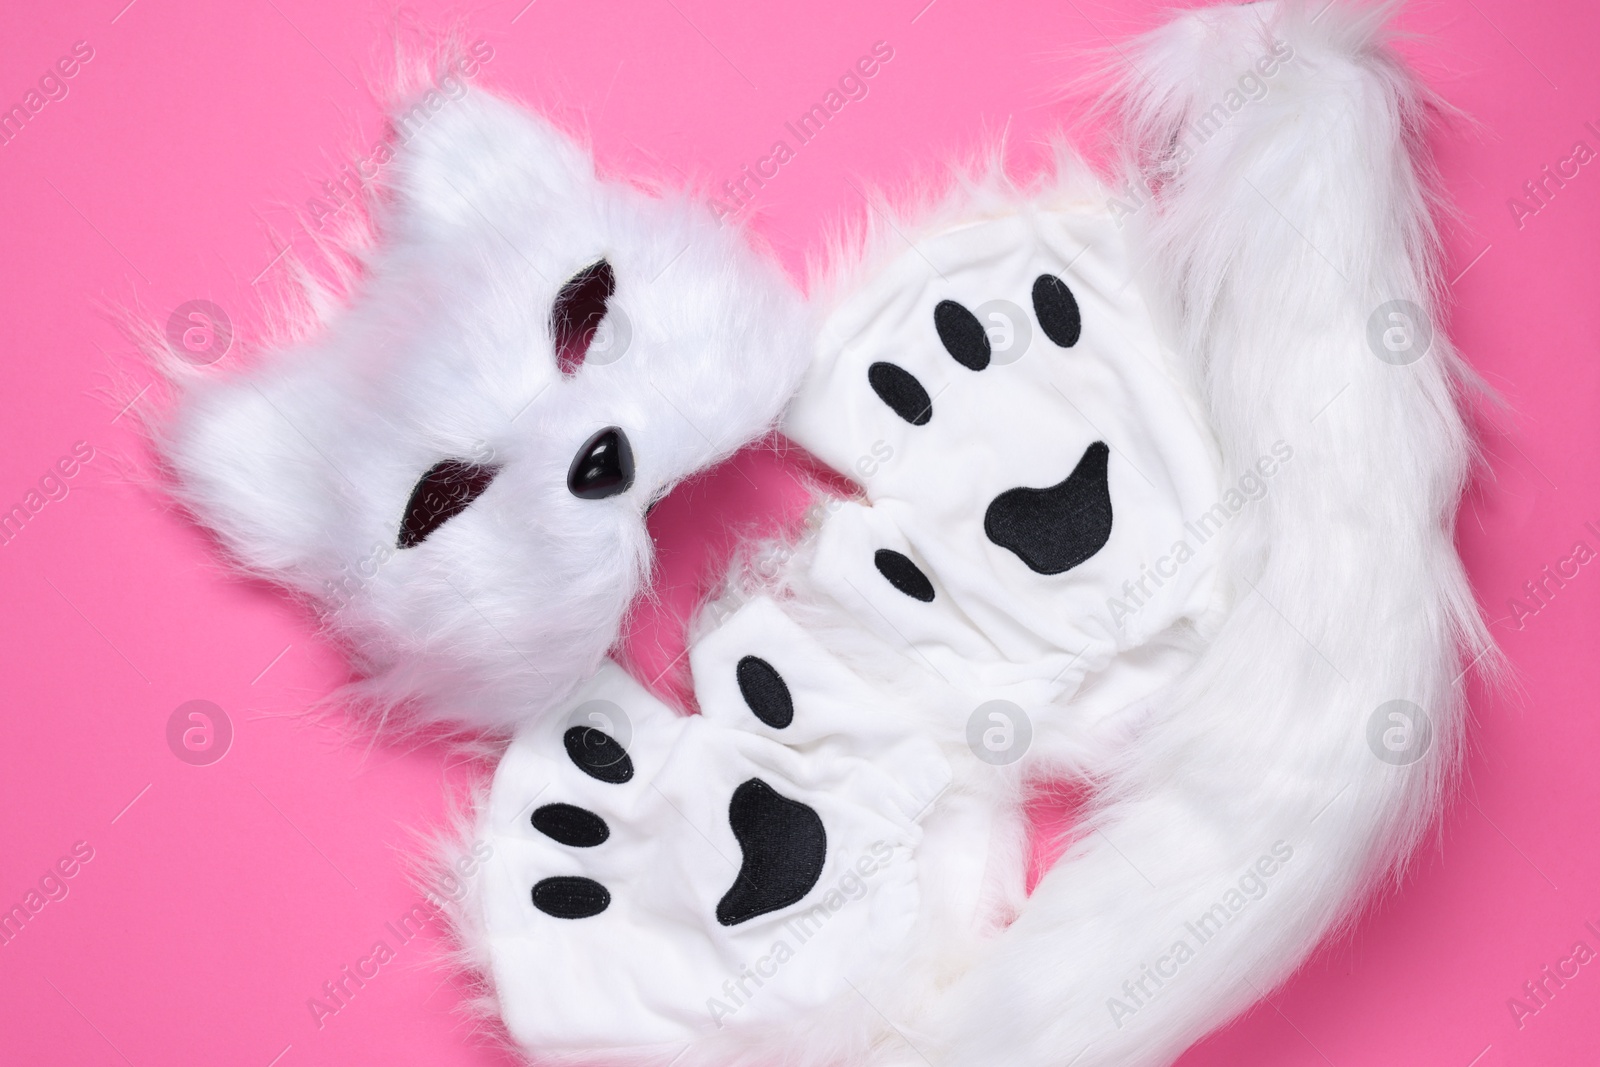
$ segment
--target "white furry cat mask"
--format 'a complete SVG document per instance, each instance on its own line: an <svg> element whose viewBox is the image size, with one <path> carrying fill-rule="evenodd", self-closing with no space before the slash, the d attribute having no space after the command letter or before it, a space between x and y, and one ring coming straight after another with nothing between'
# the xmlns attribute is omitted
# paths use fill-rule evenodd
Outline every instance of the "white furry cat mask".
<svg viewBox="0 0 1600 1067"><path fill-rule="evenodd" d="M481 92L448 104L397 153L394 201L379 214L380 249L368 263L353 306L327 317L316 334L231 381L194 381L167 446L187 503L246 566L316 600L368 673L362 689L381 708L414 698L419 715L497 729L549 707L596 669L650 563L644 511L676 481L723 458L767 429L794 388L805 357L806 315L782 276L689 201L656 199L628 186L599 180L586 153L543 121Z"/></svg>

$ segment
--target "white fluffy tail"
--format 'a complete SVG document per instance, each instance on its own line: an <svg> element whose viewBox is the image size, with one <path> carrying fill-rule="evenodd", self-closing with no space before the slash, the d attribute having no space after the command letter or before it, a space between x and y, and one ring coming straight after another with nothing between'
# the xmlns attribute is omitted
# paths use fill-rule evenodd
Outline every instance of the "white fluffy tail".
<svg viewBox="0 0 1600 1067"><path fill-rule="evenodd" d="M1234 603L1199 662L1174 689L1117 767L1108 768L1085 835L1042 882L1022 915L956 992L962 1011L944 1058L959 1064L1163 1065L1277 986L1399 866L1434 819L1461 745L1463 656L1490 647L1453 545L1453 525L1471 450L1456 404L1456 357L1433 325L1435 241L1419 159L1426 96L1382 44L1383 10L1333 4L1316 13L1271 3L1190 13L1139 42L1122 99L1138 174L1124 204L1155 276L1150 286L1176 323L1181 369L1205 404L1222 448L1224 486L1265 481L1267 491L1228 520L1221 566Z"/></svg>

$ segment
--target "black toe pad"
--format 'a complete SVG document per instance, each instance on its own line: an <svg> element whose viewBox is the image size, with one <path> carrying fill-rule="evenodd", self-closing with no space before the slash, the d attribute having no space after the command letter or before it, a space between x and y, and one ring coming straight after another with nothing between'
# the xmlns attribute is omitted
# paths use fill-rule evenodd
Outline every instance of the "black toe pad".
<svg viewBox="0 0 1600 1067"><path fill-rule="evenodd" d="M1032 289L1032 297L1035 313L1045 334L1052 342L1061 347L1073 347L1081 337L1082 323L1080 310L1075 298L1067 284L1057 276L1047 274L1037 277Z"/></svg>
<svg viewBox="0 0 1600 1067"><path fill-rule="evenodd" d="M556 918L575 919L591 917L605 911L611 900L610 892L601 884L591 879L574 876L558 876L544 879L534 885L532 892L533 904L541 911Z"/></svg>
<svg viewBox="0 0 1600 1067"><path fill-rule="evenodd" d="M932 602L935 597L935 590L930 580L910 558L899 552L889 549L878 549L874 555L874 565L883 577L900 592L921 602Z"/></svg>
<svg viewBox="0 0 1600 1067"><path fill-rule="evenodd" d="M602 817L586 809L566 803L553 803L544 805L535 810L531 817L532 825L543 834L561 844L571 847L594 847L603 843L609 838L610 832L608 825Z"/></svg>
<svg viewBox="0 0 1600 1067"><path fill-rule="evenodd" d="M592 778L611 784L622 784L632 779L634 771L632 761L623 745L610 735L596 728L583 726L573 726L566 730L563 736L564 747L573 763Z"/></svg>
<svg viewBox="0 0 1600 1067"><path fill-rule="evenodd" d="M757 656L746 655L736 665L736 680L742 696L752 713L766 725L775 729L784 729L793 721L794 707L792 695L781 674L767 661Z"/></svg>
<svg viewBox="0 0 1600 1067"><path fill-rule="evenodd" d="M931 420L932 402L926 390L913 374L894 363L879 360L868 368L868 383L881 400L905 421L915 426L923 426Z"/></svg>

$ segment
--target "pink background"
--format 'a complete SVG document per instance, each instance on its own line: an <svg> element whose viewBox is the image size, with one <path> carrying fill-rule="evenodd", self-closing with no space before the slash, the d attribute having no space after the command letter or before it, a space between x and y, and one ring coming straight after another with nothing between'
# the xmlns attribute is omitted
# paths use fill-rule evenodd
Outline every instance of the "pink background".
<svg viewBox="0 0 1600 1067"><path fill-rule="evenodd" d="M96 454L1 552L0 908L9 908L81 840L94 855L0 954L0 1061L22 1064L507 1064L456 1010L462 992L438 965L439 937L419 936L319 1029L306 1000L360 957L419 899L404 866L416 833L442 820L447 789L469 779L446 750L377 742L339 717L304 714L344 673L304 617L269 589L227 578L204 537L145 485L149 462L124 402L148 381L107 309L134 308L154 324L192 297L222 304L248 344L281 266L272 262L316 186L379 137L381 112L365 86L391 33L392 10L367 2L103 0L10 6L0 17L0 105L15 102L80 39L95 55L0 154L6 387L0 394L0 510L20 501L79 440ZM1591 4L1454 0L1415 6L1403 23L1427 37L1407 46L1437 90L1479 122L1439 141L1444 179L1462 214L1447 235L1453 333L1471 363L1507 402L1484 416L1484 464L1461 517L1460 546L1515 677L1501 693L1474 688L1475 732L1465 788L1405 885L1266 1003L1188 1055L1184 1064L1548 1065L1587 1062L1600 1038L1600 962L1588 965L1520 1028L1506 1001L1600 925L1596 692L1600 565L1588 565L1537 612L1513 624L1508 600L1581 539L1600 549L1596 437L1600 162L1591 162L1520 226L1506 202L1600 127L1600 16ZM417 5L422 26L456 17L496 50L479 79L589 128L603 166L616 173L722 182L752 162L875 41L895 49L863 101L852 103L758 195L755 224L794 268L832 222L864 210L854 185L895 184L1006 129L1020 166L1070 113L1054 90L1082 68L1073 55L1152 24L1158 13L1142 0L1053 3L806 0L783 11L725 0L511 1L471 6ZM727 526L793 514L791 471L769 453L751 453L683 490L657 512L663 579L681 611L728 544ZM179 762L164 739L168 715L191 698L217 702L235 725L231 752L210 767ZM633 650L654 675L682 648L672 620L640 623Z"/></svg>

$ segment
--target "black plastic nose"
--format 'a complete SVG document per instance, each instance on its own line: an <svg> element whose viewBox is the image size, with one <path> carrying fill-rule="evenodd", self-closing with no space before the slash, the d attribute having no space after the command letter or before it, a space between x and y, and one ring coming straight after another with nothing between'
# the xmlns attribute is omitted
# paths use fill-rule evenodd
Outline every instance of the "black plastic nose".
<svg viewBox="0 0 1600 1067"><path fill-rule="evenodd" d="M579 498L593 500L604 499L626 492L634 483L635 471L633 452L624 431L617 427L608 427L591 436L578 450L569 469L567 483L570 491Z"/></svg>

